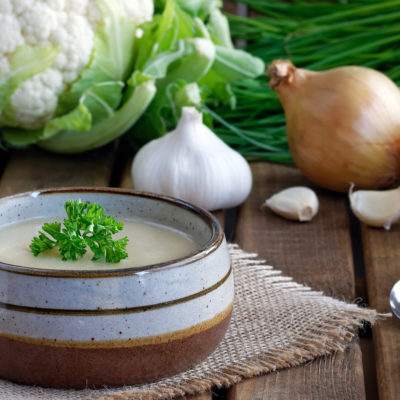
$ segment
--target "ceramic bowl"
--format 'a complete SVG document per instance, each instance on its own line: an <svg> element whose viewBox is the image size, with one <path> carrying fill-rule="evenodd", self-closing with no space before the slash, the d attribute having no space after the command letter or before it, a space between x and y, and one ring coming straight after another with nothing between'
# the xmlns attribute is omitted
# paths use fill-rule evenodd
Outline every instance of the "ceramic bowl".
<svg viewBox="0 0 400 400"><path fill-rule="evenodd" d="M0 263L0 377L16 382L48 387L75 388L129 385L152 381L184 371L202 360L214 350L223 337L229 323L234 297L232 269L224 235L216 219L206 211L181 201L161 196L115 189L97 189L76 188L38 191L0 199L0 226L33 217L54 217L64 215L64 202L73 199L101 203L109 214L118 217L139 217L169 226L191 235L199 245L199 250L184 258L152 265L145 265L133 268L98 270L47 270Z"/></svg>

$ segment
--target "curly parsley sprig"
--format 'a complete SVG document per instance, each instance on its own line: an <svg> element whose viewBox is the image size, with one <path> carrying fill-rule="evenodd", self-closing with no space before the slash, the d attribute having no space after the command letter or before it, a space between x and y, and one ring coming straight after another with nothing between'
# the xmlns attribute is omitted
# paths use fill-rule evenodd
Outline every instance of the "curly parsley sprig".
<svg viewBox="0 0 400 400"><path fill-rule="evenodd" d="M65 202L65 208L68 218L63 220L64 226L59 222L44 223L38 236L33 238L30 247L32 253L36 256L45 251L58 247L59 252L63 260L76 260L82 257L87 251L88 246L93 253L92 261L96 261L104 259L108 262L116 263L128 256L125 249L129 239L127 237L117 240L112 240L112 235L123 229L123 222L117 222L115 218L111 216L105 216L105 209L100 205L95 203L85 202L78 200L73 200Z"/></svg>

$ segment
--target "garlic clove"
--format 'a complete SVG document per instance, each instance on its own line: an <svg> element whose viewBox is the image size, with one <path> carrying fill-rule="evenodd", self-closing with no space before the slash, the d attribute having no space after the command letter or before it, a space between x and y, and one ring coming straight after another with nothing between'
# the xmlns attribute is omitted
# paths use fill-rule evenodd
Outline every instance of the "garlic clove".
<svg viewBox="0 0 400 400"><path fill-rule="evenodd" d="M275 194L266 200L264 204L277 214L286 218L293 220L297 220L301 222L309 221L317 214L319 207L319 201L314 191L306 187L299 186L285 189Z"/></svg>
<svg viewBox="0 0 400 400"><path fill-rule="evenodd" d="M351 209L358 219L370 226L375 227L383 227L384 229L389 230L392 224L400 218L400 187L395 189L378 191L370 190L360 190L353 193L353 187L350 188L349 196Z"/></svg>

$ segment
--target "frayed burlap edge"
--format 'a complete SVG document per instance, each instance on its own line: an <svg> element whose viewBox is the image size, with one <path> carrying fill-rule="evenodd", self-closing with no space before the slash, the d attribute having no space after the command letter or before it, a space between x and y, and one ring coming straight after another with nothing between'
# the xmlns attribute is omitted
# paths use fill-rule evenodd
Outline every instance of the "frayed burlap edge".
<svg viewBox="0 0 400 400"><path fill-rule="evenodd" d="M373 324L379 319L391 316L391 314L378 314L375 310L358 307L354 304L348 304L345 311L338 312L334 320L329 323L321 323L316 325L314 333L305 335L299 335L293 339L292 343L283 350L279 349L259 354L256 358L245 360L236 365L231 365L216 372L211 372L202 378L183 380L173 387L165 386L160 381L157 388L148 388L144 389L132 388L120 389L119 393L103 395L96 400L139 400L170 399L190 395L194 395L209 391L214 387L229 387L244 379L286 368L299 366L318 357L330 355L338 351L344 351L348 345L356 335L357 329L362 327L366 323ZM309 294L310 296L321 295L321 292L312 292L309 287L295 283L292 279L281 275L281 271L274 270L271 266L265 265L265 260L255 259L257 254L244 252L236 245L230 245L231 254L236 256L240 263L244 263L256 267L263 277L274 277L273 284L286 289Z"/></svg>

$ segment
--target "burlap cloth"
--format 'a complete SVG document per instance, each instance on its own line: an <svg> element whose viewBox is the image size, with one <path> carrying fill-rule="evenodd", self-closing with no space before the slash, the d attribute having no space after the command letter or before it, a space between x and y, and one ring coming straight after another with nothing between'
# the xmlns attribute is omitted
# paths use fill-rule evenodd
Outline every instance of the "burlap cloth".
<svg viewBox="0 0 400 400"><path fill-rule="evenodd" d="M232 244L230 248L235 280L235 300L232 320L226 336L217 349L203 363L184 373L151 384L113 389L91 390L60 390L23 386L0 380L0 399L8 400L49 399L53 400L64 399L96 399L100 400L113 399L123 400L134 399L171 399L175 397L207 391L213 386L229 386L245 378L280 369L299 365L319 356L326 355L336 351L343 351L364 321L374 323L378 317L375 311L342 302L298 284L261 260L254 254L246 253Z"/></svg>

